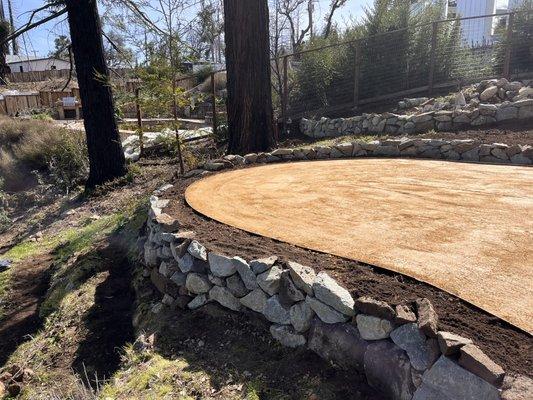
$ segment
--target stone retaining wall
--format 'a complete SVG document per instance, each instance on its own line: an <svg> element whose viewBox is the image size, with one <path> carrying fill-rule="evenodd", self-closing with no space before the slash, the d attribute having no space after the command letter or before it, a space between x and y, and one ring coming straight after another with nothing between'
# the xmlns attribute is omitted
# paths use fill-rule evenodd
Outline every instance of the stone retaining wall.
<svg viewBox="0 0 533 400"><path fill-rule="evenodd" d="M467 338L439 330L438 317L429 299L419 298L415 304L388 304L369 297L353 298L350 293L326 273L294 262L280 263L277 256L247 261L237 254L227 255L213 252L204 246L194 232L180 230L180 222L164 212L169 200L153 195L151 200L143 251L145 266L144 276L150 279L164 297L151 310L157 313L162 307L196 309L212 301L236 313L255 313L270 322L270 334L283 345L290 347L306 347L324 358L343 368L353 368L365 374L370 385L391 398L404 400L457 399L483 400L500 399L500 387L506 373ZM156 195L164 196L167 186Z"/></svg>
<svg viewBox="0 0 533 400"><path fill-rule="evenodd" d="M216 171L246 164L255 164L307 160L348 158L357 157L400 157L457 160L503 164L528 165L533 164L533 147L529 146L515 145L510 146L502 143L484 144L474 140L415 139L405 138L377 140L370 142L359 141L347 142L329 146L320 146L302 149L277 149L269 153L249 154L245 156L233 155L227 155L220 159L211 161L201 165L201 169L191 171L185 176L192 176L205 170L210 171Z"/></svg>
<svg viewBox="0 0 533 400"><path fill-rule="evenodd" d="M392 113L374 114L365 114L348 118L339 118L335 119L323 118L316 120L302 119L300 123L300 131L307 136L315 138L336 137L348 135L382 134L395 135L422 133L432 130L441 131L453 131L489 125L502 121L533 118L533 97L512 102L508 101L496 104L480 104L473 110L463 109L433 111L409 115L400 115Z"/></svg>

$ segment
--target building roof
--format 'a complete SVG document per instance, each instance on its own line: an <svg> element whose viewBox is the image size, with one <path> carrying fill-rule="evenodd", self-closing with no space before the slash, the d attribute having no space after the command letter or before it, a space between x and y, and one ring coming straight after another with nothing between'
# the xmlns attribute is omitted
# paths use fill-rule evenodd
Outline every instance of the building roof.
<svg viewBox="0 0 533 400"><path fill-rule="evenodd" d="M38 56L24 55L6 55L6 63L8 64L12 63L25 62L31 61L48 60L68 61L55 57L51 56L47 57Z"/></svg>

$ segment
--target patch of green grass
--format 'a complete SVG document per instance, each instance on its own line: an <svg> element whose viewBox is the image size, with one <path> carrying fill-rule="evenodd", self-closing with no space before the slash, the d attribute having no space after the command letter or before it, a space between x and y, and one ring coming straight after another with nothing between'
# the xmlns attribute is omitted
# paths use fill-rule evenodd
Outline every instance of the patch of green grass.
<svg viewBox="0 0 533 400"><path fill-rule="evenodd" d="M158 354L146 352L142 353L135 352L131 346L127 346L123 359L123 368L101 389L100 398L127 399L174 399L187 400L205 397L198 395L208 393L210 388L209 378L205 372L195 371L190 371L190 365L183 359L169 360Z"/></svg>

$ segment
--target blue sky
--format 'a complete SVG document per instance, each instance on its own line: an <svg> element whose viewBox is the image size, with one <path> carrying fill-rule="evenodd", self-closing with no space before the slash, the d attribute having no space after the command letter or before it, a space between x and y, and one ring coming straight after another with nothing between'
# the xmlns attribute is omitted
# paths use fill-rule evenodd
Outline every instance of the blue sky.
<svg viewBox="0 0 533 400"><path fill-rule="evenodd" d="M22 38L25 40L19 40L19 44L21 48L21 53L25 53L39 55L43 56L48 54L54 46L53 41L56 36L60 34L68 34L68 29L65 23L51 22L34 29ZM15 26L20 26L26 22L29 16L28 12L44 4L43 0L13 0L14 14L18 17L15 22ZM361 14L362 7L370 4L372 0L349 0L347 5L337 17L337 21L341 23L351 15L356 17ZM326 10L330 0L320 0L319 5L319 10Z"/></svg>
<svg viewBox="0 0 533 400"><path fill-rule="evenodd" d="M68 29L65 23L54 21L41 26L25 35L24 34L23 40L19 40L19 44L21 48L21 53L33 54L42 56L47 55L54 46L53 41L56 36L62 34L68 34ZM43 0L13 0L14 12L17 17L14 25L19 26L25 23L29 16L28 12L44 4ZM352 16L356 18L360 17L363 9L371 4L374 0L349 0L346 7L339 12L336 18L337 22L341 24ZM323 12L327 9L330 0L319 0L318 9ZM499 4L508 2L506 0L498 0Z"/></svg>

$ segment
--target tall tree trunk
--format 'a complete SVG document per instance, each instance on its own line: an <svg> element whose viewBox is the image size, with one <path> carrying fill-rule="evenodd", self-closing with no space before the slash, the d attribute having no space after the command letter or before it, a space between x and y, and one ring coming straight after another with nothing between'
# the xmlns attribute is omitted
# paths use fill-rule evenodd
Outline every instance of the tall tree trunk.
<svg viewBox="0 0 533 400"><path fill-rule="evenodd" d="M8 8L10 23L12 32L14 32L15 31L14 20L12 4L11 0L8 0ZM18 45L17 40L15 37L12 41L12 54L14 55L18 55Z"/></svg>
<svg viewBox="0 0 533 400"><path fill-rule="evenodd" d="M90 173L85 187L90 188L126 174L125 159L122 148L118 128L114 114L114 104L111 89L108 83L109 79L109 71L105 61L100 20L98 13L96 0L66 0L72 47L83 109L84 121L90 165Z"/></svg>
<svg viewBox="0 0 533 400"><path fill-rule="evenodd" d="M273 125L273 115L271 93L271 80L269 38L269 16L267 0L225 0L224 5L228 102L227 106L228 112L229 144L228 152L234 154L243 154L267 150L275 144Z"/></svg>

